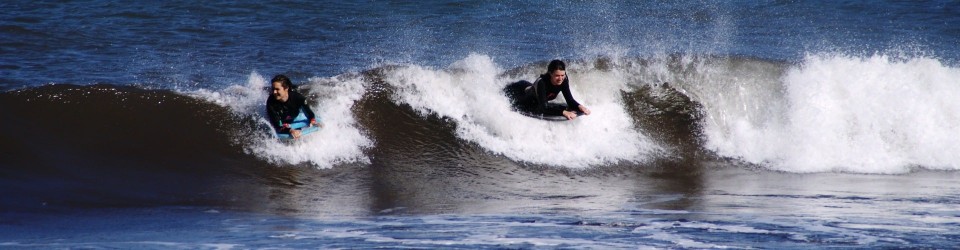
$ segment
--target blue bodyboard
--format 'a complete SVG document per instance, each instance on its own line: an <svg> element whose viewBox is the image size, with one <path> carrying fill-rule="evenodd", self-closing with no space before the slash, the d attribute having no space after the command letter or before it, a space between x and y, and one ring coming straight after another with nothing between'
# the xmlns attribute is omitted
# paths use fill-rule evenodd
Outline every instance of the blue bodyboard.
<svg viewBox="0 0 960 250"><path fill-rule="evenodd" d="M290 125L292 129L299 129L301 132L301 137L305 136L314 132L319 131L320 127L318 126L310 126L310 121L305 115L302 110ZM292 140L294 139L291 134L287 133L275 133L276 137L281 140ZM319 117L316 117L319 123Z"/></svg>

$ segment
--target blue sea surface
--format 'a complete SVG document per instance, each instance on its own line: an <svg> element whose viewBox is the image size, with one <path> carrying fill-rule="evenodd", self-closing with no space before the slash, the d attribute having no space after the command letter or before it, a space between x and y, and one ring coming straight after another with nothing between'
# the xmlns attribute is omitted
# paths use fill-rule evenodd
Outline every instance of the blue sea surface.
<svg viewBox="0 0 960 250"><path fill-rule="evenodd" d="M557 58L572 59L614 55L631 56L680 53L757 57L770 60L800 61L805 54L825 52L860 54L886 53L929 54L955 66L960 55L957 48L960 18L957 4L950 1L914 2L885 1L845 2L740 1L717 3L691 1L643 3L576 3L554 4L547 2L497 3L465 1L410 2L406 1L379 1L356 3L316 1L269 3L165 1L133 4L109 1L54 2L32 1L11 1L3 3L2 53L4 89L55 83L91 84L95 83L140 84L164 88L221 86L240 81L251 71L295 73L300 76L328 76L366 69L382 63L410 63L441 67L474 53L486 54L508 67Z"/></svg>
<svg viewBox="0 0 960 250"><path fill-rule="evenodd" d="M569 2L537 1L283 1L5 1L0 4L0 121L0 231L0 249L52 249L446 248L539 249L566 248L635 249L775 248L953 248L960 239L960 118L960 1L657 1ZM566 123L535 120L512 113L500 88L510 82L535 79L552 59L566 60L574 96L594 113ZM281 143L269 137L262 114L268 79L277 74L289 75L310 100L326 126L301 142Z"/></svg>

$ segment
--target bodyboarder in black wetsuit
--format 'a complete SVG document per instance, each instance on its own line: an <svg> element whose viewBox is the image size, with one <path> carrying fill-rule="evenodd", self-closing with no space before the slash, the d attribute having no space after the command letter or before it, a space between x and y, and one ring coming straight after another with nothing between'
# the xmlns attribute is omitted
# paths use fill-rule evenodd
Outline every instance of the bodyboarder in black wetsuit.
<svg viewBox="0 0 960 250"><path fill-rule="evenodd" d="M519 81L506 86L504 90L512 102L513 107L521 111L535 114L556 116L563 115L568 119L572 119L576 117L578 111L589 116L590 112L585 106L578 103L573 97L570 91L570 84L565 71L565 64L559 60L552 60L548 66L548 73L540 75L538 79L533 83L525 81ZM561 92L567 104L566 108L548 105L548 102L555 99Z"/></svg>
<svg viewBox="0 0 960 250"><path fill-rule="evenodd" d="M290 125L299 114L301 110L310 121L310 126L318 125L315 115L311 109L306 103L306 98L298 92L292 90L292 82L285 75L277 75L271 80L272 86L272 92L271 96L266 103L266 110L271 124L277 133L290 133L294 138L298 138L300 134L300 130L290 128Z"/></svg>

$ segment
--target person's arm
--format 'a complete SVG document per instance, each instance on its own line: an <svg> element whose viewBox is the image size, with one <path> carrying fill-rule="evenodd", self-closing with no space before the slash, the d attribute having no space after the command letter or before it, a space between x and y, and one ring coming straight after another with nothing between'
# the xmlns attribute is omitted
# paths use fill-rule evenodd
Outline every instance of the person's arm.
<svg viewBox="0 0 960 250"><path fill-rule="evenodd" d="M304 104L302 109L305 114L305 116L309 119L310 125L311 126L320 126L321 124L319 120L316 117L309 105Z"/></svg>
<svg viewBox="0 0 960 250"><path fill-rule="evenodd" d="M577 116L577 112L581 112L585 115L590 115L590 110L586 107L576 101L573 97L570 88L569 80L568 82L566 78L562 86L562 91L565 99L567 103L567 110L563 111L563 115L569 119L573 119Z"/></svg>
<svg viewBox="0 0 960 250"><path fill-rule="evenodd" d="M302 94L294 92L290 92L292 93L296 93L298 103L300 107L300 109L309 120L311 125L318 125L319 123L316 118L315 114L307 103L305 98Z"/></svg>
<svg viewBox="0 0 960 250"><path fill-rule="evenodd" d="M292 100L288 100L288 102L292 102L292 104L296 104L297 108L295 109L298 113L303 112L306 117L310 120L310 125L316 124L314 119L315 115L308 105L306 103L306 98L301 94L297 92L291 91L290 94ZM295 139L299 139L301 135L301 129L288 129L291 136Z"/></svg>
<svg viewBox="0 0 960 250"><path fill-rule="evenodd" d="M570 89L570 85L568 79L564 79L564 81L562 85L561 86L561 91L567 104L567 109L572 111L577 110L579 110L580 105L573 97Z"/></svg>
<svg viewBox="0 0 960 250"><path fill-rule="evenodd" d="M567 109L574 112L578 111L583 113L585 115L590 115L591 111L585 106L576 101L572 96L569 82L565 80L563 91L564 97L567 102L568 107Z"/></svg>

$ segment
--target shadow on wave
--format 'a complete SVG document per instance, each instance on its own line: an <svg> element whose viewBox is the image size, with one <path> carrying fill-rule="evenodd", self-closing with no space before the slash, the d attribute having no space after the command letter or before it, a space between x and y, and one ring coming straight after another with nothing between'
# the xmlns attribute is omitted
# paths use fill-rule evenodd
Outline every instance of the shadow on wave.
<svg viewBox="0 0 960 250"><path fill-rule="evenodd" d="M0 152L0 169L3 194L2 205L6 208L44 208L118 206L184 205L224 205L245 203L237 196L245 192L241 186L250 184L249 179L258 177L267 166L261 161L245 154L231 139L237 136L232 128L244 125L224 108L165 90L148 90L110 85L79 86L71 85L52 85L0 93L0 105L7 107L0 111Z"/></svg>

